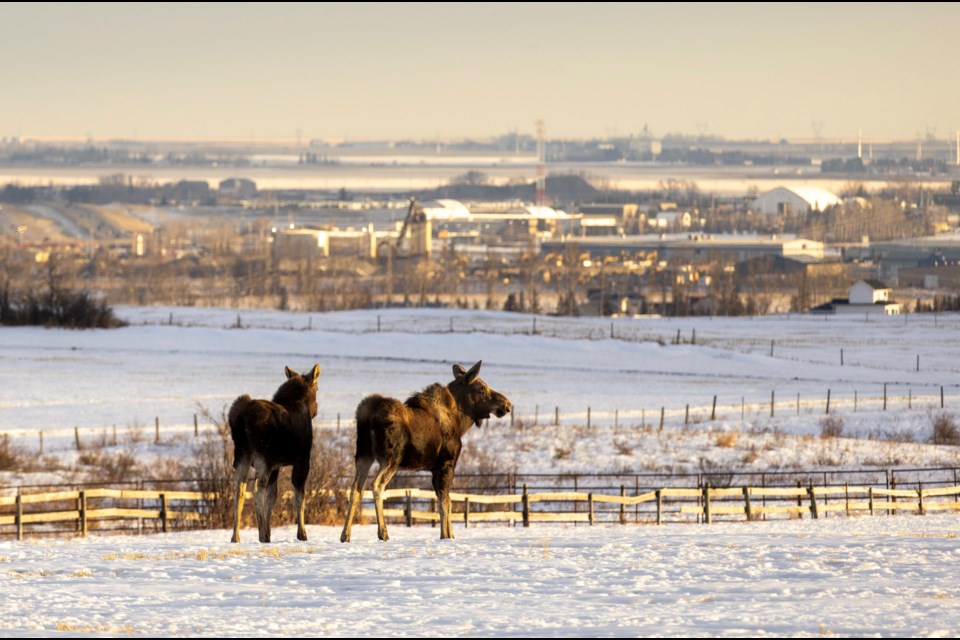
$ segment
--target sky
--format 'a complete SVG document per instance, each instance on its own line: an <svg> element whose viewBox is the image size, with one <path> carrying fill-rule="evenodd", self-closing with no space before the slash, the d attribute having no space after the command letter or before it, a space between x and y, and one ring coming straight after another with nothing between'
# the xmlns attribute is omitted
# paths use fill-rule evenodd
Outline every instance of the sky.
<svg viewBox="0 0 960 640"><path fill-rule="evenodd" d="M731 139L813 138L816 126L825 138L856 138L858 130L873 138L953 137L960 121L954 106L960 98L960 85L952 81L954 26L960 23L960 4L715 4L511 3L507 4L347 3L3 3L0 7L0 137L187 138L252 140L282 137L293 139L451 139L498 136L514 130L533 135L536 120L544 120L547 138L586 138L638 134L646 124L655 135L674 133L719 135Z"/></svg>

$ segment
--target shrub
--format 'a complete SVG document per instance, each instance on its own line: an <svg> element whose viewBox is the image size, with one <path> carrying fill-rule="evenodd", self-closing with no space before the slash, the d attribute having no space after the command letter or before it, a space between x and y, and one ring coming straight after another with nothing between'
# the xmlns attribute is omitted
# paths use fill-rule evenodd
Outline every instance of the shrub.
<svg viewBox="0 0 960 640"><path fill-rule="evenodd" d="M931 443L939 445L960 445L960 431L952 414L946 413L941 413L934 417L932 428Z"/></svg>
<svg viewBox="0 0 960 640"><path fill-rule="evenodd" d="M0 438L0 470L16 470L22 467L23 461L23 452L17 447L11 444L9 434L3 434Z"/></svg>
<svg viewBox="0 0 960 640"><path fill-rule="evenodd" d="M820 419L820 434L822 438L834 438L841 437L843 433L845 423L841 417L834 415L827 415Z"/></svg>

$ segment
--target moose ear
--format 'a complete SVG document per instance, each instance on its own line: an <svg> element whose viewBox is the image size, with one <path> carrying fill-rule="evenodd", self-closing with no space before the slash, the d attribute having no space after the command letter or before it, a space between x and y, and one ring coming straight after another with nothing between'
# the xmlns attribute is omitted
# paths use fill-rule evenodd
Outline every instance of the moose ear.
<svg viewBox="0 0 960 640"><path fill-rule="evenodd" d="M289 379L299 375L296 371L292 370L289 366L285 366L285 373L287 378Z"/></svg>
<svg viewBox="0 0 960 640"><path fill-rule="evenodd" d="M321 370L319 364L316 364L311 371L308 378L311 382L316 381L319 377Z"/></svg>
<svg viewBox="0 0 960 640"><path fill-rule="evenodd" d="M464 382L468 384L474 381L478 376L482 361L478 361L475 365L472 366L469 370L465 372L464 377Z"/></svg>
<svg viewBox="0 0 960 640"><path fill-rule="evenodd" d="M462 366L458 364L454 364L452 368L455 378L459 378L465 374L466 370Z"/></svg>

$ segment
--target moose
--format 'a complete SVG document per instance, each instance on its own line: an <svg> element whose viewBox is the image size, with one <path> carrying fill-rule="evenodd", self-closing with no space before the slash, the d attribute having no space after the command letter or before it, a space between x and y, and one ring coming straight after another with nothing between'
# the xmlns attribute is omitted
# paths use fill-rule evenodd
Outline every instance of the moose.
<svg viewBox="0 0 960 640"><path fill-rule="evenodd" d="M241 395L233 403L227 416L234 445L234 468L236 472L236 507L232 542L239 543L240 523L249 469L252 465L255 473L254 488L254 499L260 543L269 543L271 513L277 497L277 484L281 467L292 465L291 481L294 489L298 522L297 538L302 541L307 540L304 518L304 489L309 474L313 437L312 419L317 415L318 407L316 397L320 367L317 363L308 374L302 375L285 366L286 381L278 388L271 401Z"/></svg>
<svg viewBox="0 0 960 640"><path fill-rule="evenodd" d="M356 471L349 498L348 511L340 542L349 542L352 522L373 462L379 462L379 471L372 482L378 528L378 538L385 541L389 539L383 513L383 492L398 469L430 470L439 511L441 539L454 538L451 517L450 490L462 445L462 438L471 425L479 426L493 414L500 418L511 411L512 406L507 397L493 390L478 376L482 360L466 371L461 365L453 365L454 380L445 386L437 382L409 397L405 402L375 394L362 399L356 410L357 438L355 459Z"/></svg>

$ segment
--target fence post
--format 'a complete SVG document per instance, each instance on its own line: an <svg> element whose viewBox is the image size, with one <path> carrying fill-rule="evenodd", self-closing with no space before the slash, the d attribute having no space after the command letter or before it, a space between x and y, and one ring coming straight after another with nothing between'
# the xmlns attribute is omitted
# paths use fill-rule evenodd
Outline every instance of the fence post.
<svg viewBox="0 0 960 640"><path fill-rule="evenodd" d="M79 532L81 537L86 537L88 528L87 525L86 491L80 490L78 497L79 525Z"/></svg>
<svg viewBox="0 0 960 640"><path fill-rule="evenodd" d="M829 415L830 411L830 407L831 391L829 388L827 393L826 408L826 414Z"/></svg>
<svg viewBox="0 0 960 640"><path fill-rule="evenodd" d="M160 433L159 416L155 417L155 444L159 444L160 442Z"/></svg>
<svg viewBox="0 0 960 640"><path fill-rule="evenodd" d="M745 505L745 509L746 517L748 521L753 521L753 514L751 506L750 493L749 489L746 485L742 488Z"/></svg>
<svg viewBox="0 0 960 640"><path fill-rule="evenodd" d="M884 383L883 388L883 410L886 411L887 407L887 383Z"/></svg>
<svg viewBox="0 0 960 640"><path fill-rule="evenodd" d="M656 521L657 525L661 525L662 521L662 489L657 488L656 493Z"/></svg>
<svg viewBox="0 0 960 640"><path fill-rule="evenodd" d="M525 482L523 486L522 503L522 507L523 527L530 527L530 520L529 501L528 486Z"/></svg>
<svg viewBox="0 0 960 640"><path fill-rule="evenodd" d="M802 508L802 498L799 491L797 497L797 506ZM799 520L803 518L803 514L801 510L798 510L797 512ZM802 484L800 480L797 480L797 489L802 489Z"/></svg>
<svg viewBox="0 0 960 640"><path fill-rule="evenodd" d="M199 434L198 429L198 419L196 414L193 415L194 429L194 437L198 437Z"/></svg>
<svg viewBox="0 0 960 640"><path fill-rule="evenodd" d="M774 417L775 397L775 391L771 391L770 415L770 417Z"/></svg>
<svg viewBox="0 0 960 640"><path fill-rule="evenodd" d="M620 512L619 516L620 520L620 524L626 524L625 503L621 500L620 507ZM620 494L622 499L625 498L626 494L625 486L621 484L620 489Z"/></svg>
<svg viewBox="0 0 960 640"><path fill-rule="evenodd" d="M716 418L716 412L717 396L715 395L714 394L713 399L711 414L711 421L714 421Z"/></svg>
<svg viewBox="0 0 960 640"><path fill-rule="evenodd" d="M592 492L588 494L588 522L591 527L594 523L594 505L593 494Z"/></svg>
<svg viewBox="0 0 960 640"><path fill-rule="evenodd" d="M940 408L943 409L944 407L944 388L941 384L940 391Z"/></svg>
<svg viewBox="0 0 960 640"><path fill-rule="evenodd" d="M811 510L813 519L819 519L818 507L815 494L815 489L811 483L808 488L808 492L811 504Z"/></svg>
<svg viewBox="0 0 960 640"><path fill-rule="evenodd" d="M465 497L464 502L464 522L465 528L468 528L469 524L470 508L470 504L469 497Z"/></svg>
<svg viewBox="0 0 960 640"><path fill-rule="evenodd" d="M75 442L77 451L81 451L82 447L80 439L78 427L75 427Z"/></svg>
<svg viewBox="0 0 960 640"><path fill-rule="evenodd" d="M161 512L160 510L162 528L162 532L167 533L168 531L168 501L167 496L165 492L160 494L161 506Z"/></svg>
<svg viewBox="0 0 960 640"><path fill-rule="evenodd" d="M689 421L689 404L686 404L685 409L685 414L684 425L688 425Z"/></svg>
<svg viewBox="0 0 960 640"><path fill-rule="evenodd" d="M559 407L555 405L555 419L554 426L558 426L559 424Z"/></svg>
<svg viewBox="0 0 960 640"><path fill-rule="evenodd" d="M874 514L874 502L873 487L868 487L868 496L869 512L872 517Z"/></svg>
<svg viewBox="0 0 960 640"><path fill-rule="evenodd" d="M661 407L660 419L659 428L662 432L664 425L665 407Z"/></svg>
<svg viewBox="0 0 960 640"><path fill-rule="evenodd" d="M919 499L918 506L920 515L926 515L925 510L923 495L922 482L918 482L918 501Z"/></svg>
<svg viewBox="0 0 960 640"><path fill-rule="evenodd" d="M405 514L405 522L407 527L412 527L413 520L412 515L412 492L408 489L405 494L406 499ZM449 518L451 514L447 514L447 518Z"/></svg>
<svg viewBox="0 0 960 640"><path fill-rule="evenodd" d="M39 455L43 455L44 454L43 433L41 430L39 433Z"/></svg>
<svg viewBox="0 0 960 640"><path fill-rule="evenodd" d="M16 531L16 538L19 542L23 540L23 516L22 497L18 490L16 497L16 511L15 515Z"/></svg>
<svg viewBox="0 0 960 640"><path fill-rule="evenodd" d="M707 525L712 523L712 515L710 507L710 485L708 481L703 487L704 515L704 521Z"/></svg>
<svg viewBox="0 0 960 640"><path fill-rule="evenodd" d="M591 427L591 408L592 407L588 406L587 413L587 423L586 425L588 429Z"/></svg>

